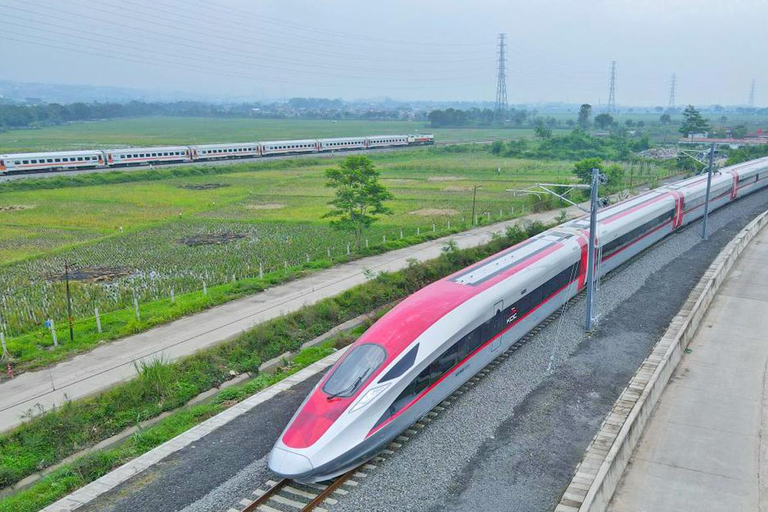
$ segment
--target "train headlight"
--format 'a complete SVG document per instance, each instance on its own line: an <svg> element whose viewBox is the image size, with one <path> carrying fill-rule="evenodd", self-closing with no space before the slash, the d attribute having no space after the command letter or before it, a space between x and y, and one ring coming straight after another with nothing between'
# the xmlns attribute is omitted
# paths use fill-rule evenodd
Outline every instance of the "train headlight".
<svg viewBox="0 0 768 512"><path fill-rule="evenodd" d="M353 412L359 409L364 407L377 397L389 387L390 383L385 383L385 384L369 389L358 401L352 408L349 412Z"/></svg>

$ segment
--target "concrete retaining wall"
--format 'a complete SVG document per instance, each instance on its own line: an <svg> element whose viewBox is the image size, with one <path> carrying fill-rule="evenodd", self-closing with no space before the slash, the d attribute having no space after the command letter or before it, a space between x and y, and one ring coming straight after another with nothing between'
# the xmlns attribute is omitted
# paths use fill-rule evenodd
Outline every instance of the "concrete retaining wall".
<svg viewBox="0 0 768 512"><path fill-rule="evenodd" d="M768 222L768 211L762 214L745 227L719 254L689 296L681 310L671 323L665 334L625 388L590 445L572 480L555 509L556 512L602 512L606 510L628 464L630 457L642 434L644 428L669 379L731 268L749 243Z"/></svg>

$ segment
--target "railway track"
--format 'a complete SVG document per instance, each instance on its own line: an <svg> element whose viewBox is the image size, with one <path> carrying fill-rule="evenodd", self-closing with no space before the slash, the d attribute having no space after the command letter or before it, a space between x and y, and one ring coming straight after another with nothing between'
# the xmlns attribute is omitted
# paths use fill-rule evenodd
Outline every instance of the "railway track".
<svg viewBox="0 0 768 512"><path fill-rule="evenodd" d="M227 512L291 512L328 511L326 507L335 505L339 499L359 485L361 480L367 477L369 472L377 469L378 465L390 458L408 442L416 436L453 404L511 356L515 352L524 346L543 330L558 319L587 293L585 288L560 307L482 369L424 416L408 428L376 456L366 463L329 482L324 483L304 484L287 479L267 481L265 485L253 492L251 497L242 499L236 507L229 508ZM635 261L637 257L642 257L643 253L624 263L600 279L600 284L608 281L617 275L621 269ZM674 233L647 249L653 249L665 244L676 237L678 233Z"/></svg>

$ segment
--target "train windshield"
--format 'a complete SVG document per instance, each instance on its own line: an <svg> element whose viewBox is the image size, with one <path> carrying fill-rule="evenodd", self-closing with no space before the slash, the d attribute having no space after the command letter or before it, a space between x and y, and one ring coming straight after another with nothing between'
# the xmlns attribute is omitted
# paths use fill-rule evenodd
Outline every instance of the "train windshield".
<svg viewBox="0 0 768 512"><path fill-rule="evenodd" d="M340 365L332 374L322 388L327 395L329 400L337 397L348 397L353 395L384 361L386 357L386 352L381 346L373 344L363 344L353 349L351 353L344 359Z"/></svg>

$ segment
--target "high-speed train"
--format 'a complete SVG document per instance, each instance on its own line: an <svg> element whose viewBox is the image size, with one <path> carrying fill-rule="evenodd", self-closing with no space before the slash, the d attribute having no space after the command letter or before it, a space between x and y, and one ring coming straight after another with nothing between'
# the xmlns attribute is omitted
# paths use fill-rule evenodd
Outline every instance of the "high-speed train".
<svg viewBox="0 0 768 512"><path fill-rule="evenodd" d="M152 164L157 165L188 162L301 154L372 149L392 147L434 145L434 137L431 133L420 135L385 135L375 136L235 143L161 147L136 147L120 149L34 153L0 154L0 175L8 173L38 172L132 166Z"/></svg>
<svg viewBox="0 0 768 512"><path fill-rule="evenodd" d="M392 440L586 286L589 221L584 217L553 228L436 282L407 297L369 328L325 375L303 403L280 436L267 461L273 473L303 482L316 482L336 477L371 458ZM603 275L671 233L703 216L707 176L697 176L603 209L598 215L597 275ZM768 157L721 170L713 176L709 206L713 210L768 185Z"/></svg>

